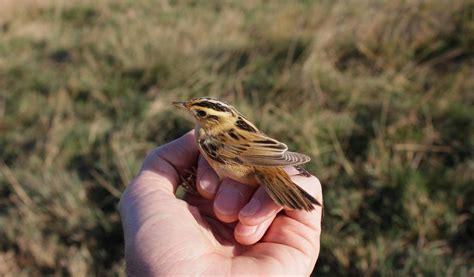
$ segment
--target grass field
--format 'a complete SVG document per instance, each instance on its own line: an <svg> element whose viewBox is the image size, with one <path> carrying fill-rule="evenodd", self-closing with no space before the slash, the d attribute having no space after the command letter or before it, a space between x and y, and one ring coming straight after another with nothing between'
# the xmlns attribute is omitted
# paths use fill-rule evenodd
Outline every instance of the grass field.
<svg viewBox="0 0 474 277"><path fill-rule="evenodd" d="M319 177L323 185L326 209L321 252L315 273L332 274L474 276L474 2L466 0L440 1L165 1L139 0L66 1L0 0L0 275L70 274L75 276L124 274L123 243L117 205L121 192L137 171L146 153L154 147L178 137L192 127L192 123L171 105L171 101L200 96L214 96L233 104L268 134L287 143L292 150L309 154L313 160L306 168Z"/></svg>

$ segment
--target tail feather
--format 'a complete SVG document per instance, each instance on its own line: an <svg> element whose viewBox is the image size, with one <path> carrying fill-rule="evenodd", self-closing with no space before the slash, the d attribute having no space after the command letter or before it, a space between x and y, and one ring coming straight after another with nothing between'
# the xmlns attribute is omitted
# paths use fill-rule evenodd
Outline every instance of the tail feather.
<svg viewBox="0 0 474 277"><path fill-rule="evenodd" d="M266 167L268 168L259 169L256 173L257 180L265 187L266 191L275 202L283 206L293 209L310 211L314 209L313 204L321 206L321 203L308 193L293 182L291 180L287 173L282 168L276 168Z"/></svg>

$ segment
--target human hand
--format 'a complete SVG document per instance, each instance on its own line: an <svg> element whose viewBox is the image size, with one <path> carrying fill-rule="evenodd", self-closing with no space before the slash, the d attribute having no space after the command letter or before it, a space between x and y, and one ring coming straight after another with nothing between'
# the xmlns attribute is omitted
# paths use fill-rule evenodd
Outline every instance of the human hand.
<svg viewBox="0 0 474 277"><path fill-rule="evenodd" d="M196 275L236 275L240 274L259 275L310 275L319 254L321 223L321 206L311 212L284 210L270 199L263 189L244 185L231 180L226 179L220 183L215 173L200 155L196 146L193 131L182 137L156 149L148 155L138 175L127 188L122 196L119 207L123 223L127 271L129 275L173 275L177 274ZM196 185L200 196L190 196L183 201L175 197L176 188L182 176L198 163ZM294 182L303 187L321 202L321 187L317 178L300 176L295 168L288 168L287 172L291 175Z"/></svg>

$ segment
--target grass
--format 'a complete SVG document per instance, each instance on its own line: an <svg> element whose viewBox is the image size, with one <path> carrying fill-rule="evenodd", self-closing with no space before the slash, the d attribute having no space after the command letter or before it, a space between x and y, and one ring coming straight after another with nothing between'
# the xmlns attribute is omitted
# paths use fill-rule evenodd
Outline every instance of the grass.
<svg viewBox="0 0 474 277"><path fill-rule="evenodd" d="M0 275L124 275L123 246L120 219L116 209L121 192L137 171L147 151L179 136L192 127L192 123L170 105L170 101L198 96L214 96L234 104L268 134L285 142L294 150L309 154L314 160L306 167L322 180L326 209L321 253L315 271L321 275L330 274L472 276L474 272L474 220L473 216L474 182L474 3L470 1L274 1L64 1L0 0L0 182Z"/></svg>

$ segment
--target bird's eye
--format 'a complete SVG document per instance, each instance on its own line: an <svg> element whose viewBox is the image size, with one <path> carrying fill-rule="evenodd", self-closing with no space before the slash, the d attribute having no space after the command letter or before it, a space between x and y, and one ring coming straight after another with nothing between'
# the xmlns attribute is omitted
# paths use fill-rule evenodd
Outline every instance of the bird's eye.
<svg viewBox="0 0 474 277"><path fill-rule="evenodd" d="M201 110L197 110L196 114L197 116L202 118L206 116L208 114L206 112Z"/></svg>

